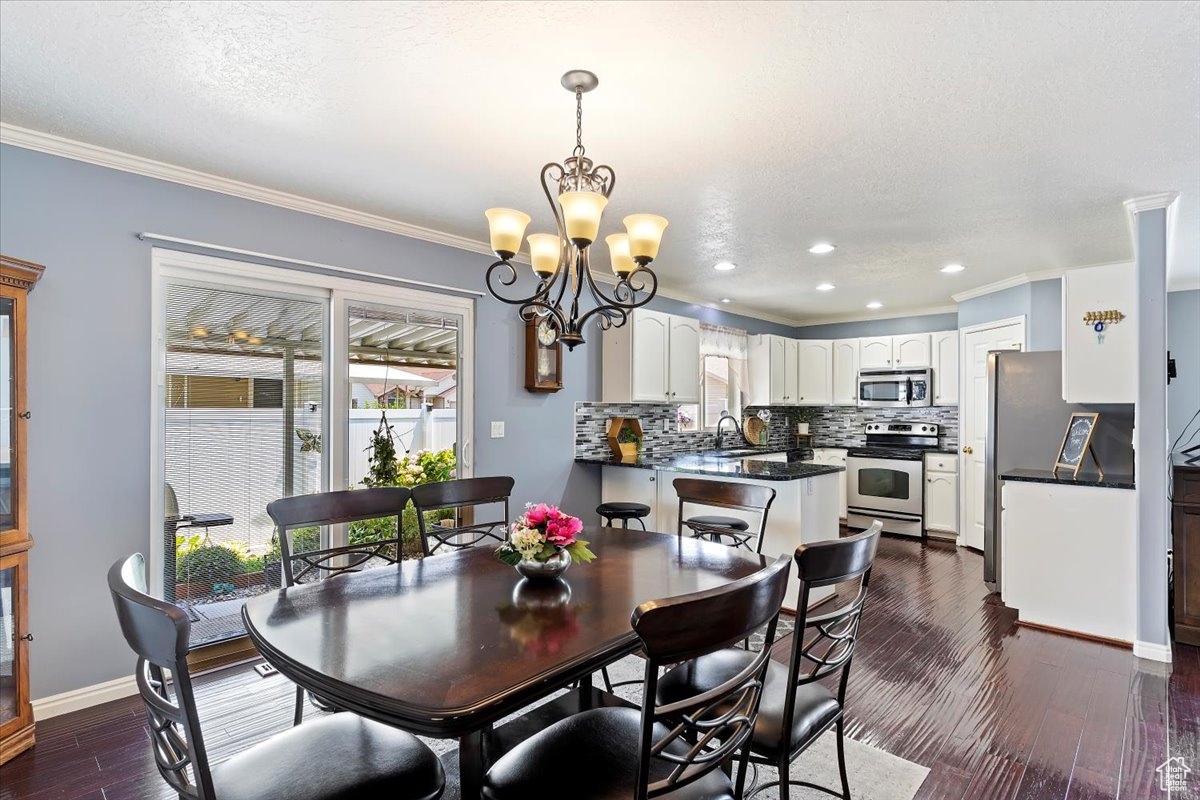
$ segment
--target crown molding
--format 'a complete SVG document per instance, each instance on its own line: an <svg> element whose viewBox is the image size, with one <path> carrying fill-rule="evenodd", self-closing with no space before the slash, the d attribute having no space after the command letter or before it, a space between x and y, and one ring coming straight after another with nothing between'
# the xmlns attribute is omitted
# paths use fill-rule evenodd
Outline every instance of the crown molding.
<svg viewBox="0 0 1200 800"><path fill-rule="evenodd" d="M833 316L811 319L796 323L796 327L807 327L830 324L888 320L944 314L957 312L957 305L945 305L914 308L895 312L887 312L888 316L881 316L879 312L868 314L853 314Z"/></svg>
<svg viewBox="0 0 1200 800"><path fill-rule="evenodd" d="M1021 273L1017 275L951 295L956 304L1007 289L1039 281L1059 278L1068 270L1062 269L1050 269L1040 271Z"/></svg>
<svg viewBox="0 0 1200 800"><path fill-rule="evenodd" d="M211 191L394 234L491 256L492 252L487 243L336 205L130 154L54 135L0 122L0 143L7 144L135 174Z"/></svg>
<svg viewBox="0 0 1200 800"><path fill-rule="evenodd" d="M1166 209L1172 206L1179 197L1179 192L1167 192L1134 198L1123 201L1128 214L1135 214L1158 209Z"/></svg>

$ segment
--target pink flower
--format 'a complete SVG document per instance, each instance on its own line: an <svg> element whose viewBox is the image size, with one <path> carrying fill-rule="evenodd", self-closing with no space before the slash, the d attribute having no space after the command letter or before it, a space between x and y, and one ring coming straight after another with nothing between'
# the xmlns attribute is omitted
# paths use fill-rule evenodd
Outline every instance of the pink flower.
<svg viewBox="0 0 1200 800"><path fill-rule="evenodd" d="M549 520L547 524L547 540L552 544L563 547L573 544L577 535L582 531L582 521L578 518L572 517L561 513L557 516Z"/></svg>
<svg viewBox="0 0 1200 800"><path fill-rule="evenodd" d="M544 503L540 503L527 509L525 516L526 520L530 526L538 526L544 524L552 512L557 512L557 509Z"/></svg>

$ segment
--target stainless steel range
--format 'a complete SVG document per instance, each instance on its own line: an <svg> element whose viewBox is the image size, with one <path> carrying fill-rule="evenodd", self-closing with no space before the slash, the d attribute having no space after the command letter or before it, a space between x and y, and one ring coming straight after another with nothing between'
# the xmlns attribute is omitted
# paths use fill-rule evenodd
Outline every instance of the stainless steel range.
<svg viewBox="0 0 1200 800"><path fill-rule="evenodd" d="M915 537L923 537L924 453L938 448L938 425L930 423L869 423L864 426L866 446L848 449L847 477L848 525L867 528L875 518L881 520L885 531Z"/></svg>

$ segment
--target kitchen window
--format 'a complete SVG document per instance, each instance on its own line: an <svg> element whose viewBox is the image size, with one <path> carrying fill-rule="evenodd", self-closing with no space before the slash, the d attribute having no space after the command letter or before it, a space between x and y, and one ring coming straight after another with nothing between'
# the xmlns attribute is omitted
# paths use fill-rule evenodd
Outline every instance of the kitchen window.
<svg viewBox="0 0 1200 800"><path fill-rule="evenodd" d="M678 410L678 422L680 431L714 431L722 415L726 412L739 420L745 401L747 335L745 331L702 324L700 328L701 339L700 380L700 403L681 405Z"/></svg>

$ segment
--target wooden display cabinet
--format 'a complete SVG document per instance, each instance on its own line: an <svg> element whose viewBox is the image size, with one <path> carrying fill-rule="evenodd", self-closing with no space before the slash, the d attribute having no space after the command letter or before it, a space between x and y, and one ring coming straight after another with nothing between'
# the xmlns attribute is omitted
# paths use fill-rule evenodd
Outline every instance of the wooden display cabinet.
<svg viewBox="0 0 1200 800"><path fill-rule="evenodd" d="M29 694L29 643L33 638L28 628L28 552L33 543L28 529L26 463L27 450L26 425L30 415L26 403L25 369L26 343L26 304L28 293L41 275L43 266L0 255L0 765L34 745L35 728Z"/></svg>

